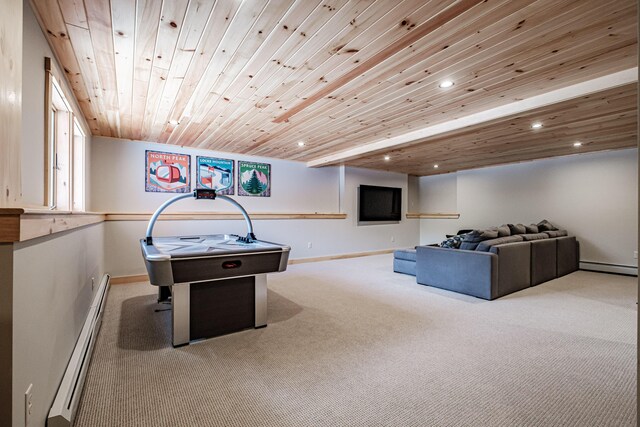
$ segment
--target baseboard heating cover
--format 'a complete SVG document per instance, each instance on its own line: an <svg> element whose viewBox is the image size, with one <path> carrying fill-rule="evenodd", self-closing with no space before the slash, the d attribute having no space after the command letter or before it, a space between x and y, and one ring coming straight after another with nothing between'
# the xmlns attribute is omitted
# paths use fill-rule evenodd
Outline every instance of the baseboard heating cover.
<svg viewBox="0 0 640 427"><path fill-rule="evenodd" d="M637 276L638 274L638 267L636 266L620 265L589 261L581 261L578 267L582 270L601 272L608 273L613 273L626 275Z"/></svg>
<svg viewBox="0 0 640 427"><path fill-rule="evenodd" d="M91 357L95 341L101 325L102 316L109 288L110 276L106 273L102 279L93 301L74 349L48 416L47 427L68 427L72 426L82 392L84 381Z"/></svg>

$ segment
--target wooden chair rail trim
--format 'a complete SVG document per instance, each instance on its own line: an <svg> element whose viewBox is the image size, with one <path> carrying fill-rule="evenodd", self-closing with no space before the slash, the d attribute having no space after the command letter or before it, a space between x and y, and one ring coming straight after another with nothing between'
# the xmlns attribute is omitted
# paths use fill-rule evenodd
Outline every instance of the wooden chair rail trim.
<svg viewBox="0 0 640 427"><path fill-rule="evenodd" d="M291 259L288 261L288 265L335 260L386 254L394 252L395 249L384 249L382 250L378 250L363 252L341 254L308 258L303 258ZM142 282L146 282L150 279L147 274L138 274L136 275L129 275L112 277L109 284L113 285L128 284Z"/></svg>
<svg viewBox="0 0 640 427"><path fill-rule="evenodd" d="M83 212L49 211L51 210L24 208L2 208L0 211L0 243L8 243L24 241L61 232L99 223L105 221L105 215L101 213Z"/></svg>
<svg viewBox="0 0 640 427"><path fill-rule="evenodd" d="M27 208L0 208L0 243L23 241L106 221L148 221L152 213L111 213L55 211ZM346 219L347 215L343 213L253 213L250 217L254 220L326 219ZM159 220L243 220L242 214L230 213L182 212L162 215ZM406 213L406 219L456 219L460 218L460 213Z"/></svg>
<svg viewBox="0 0 640 427"><path fill-rule="evenodd" d="M406 218L409 219L457 219L460 217L460 213L406 213Z"/></svg>
<svg viewBox="0 0 640 427"><path fill-rule="evenodd" d="M230 212L229 213L219 212L178 212L162 214L158 220L243 220L242 214ZM346 219L347 215L343 213L249 213L252 220L281 220L304 219ZM148 221L153 213L106 213L106 221Z"/></svg>
<svg viewBox="0 0 640 427"><path fill-rule="evenodd" d="M152 213L113 213L56 211L38 208L0 208L0 243L8 243L24 241L106 221L148 221ZM343 213L251 213L252 220L341 219L346 219L347 215ZM193 212L181 212L161 215L159 220L242 220L243 216L239 213Z"/></svg>

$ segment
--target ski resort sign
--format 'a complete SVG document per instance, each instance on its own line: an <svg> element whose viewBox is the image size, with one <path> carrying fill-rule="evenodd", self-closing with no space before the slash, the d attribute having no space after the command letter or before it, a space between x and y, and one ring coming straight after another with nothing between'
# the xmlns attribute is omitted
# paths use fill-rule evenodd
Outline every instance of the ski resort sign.
<svg viewBox="0 0 640 427"><path fill-rule="evenodd" d="M251 196L270 197L271 193L271 177L270 164L242 161L238 161L238 195L243 196Z"/></svg>
<svg viewBox="0 0 640 427"><path fill-rule="evenodd" d="M146 174L145 187L145 192L190 193L190 156L176 153L163 152L146 150L145 163Z"/></svg>
<svg viewBox="0 0 640 427"><path fill-rule="evenodd" d="M214 158L201 156L197 156L197 188L212 189L216 190L216 194L227 195L234 195L234 161L230 159Z"/></svg>

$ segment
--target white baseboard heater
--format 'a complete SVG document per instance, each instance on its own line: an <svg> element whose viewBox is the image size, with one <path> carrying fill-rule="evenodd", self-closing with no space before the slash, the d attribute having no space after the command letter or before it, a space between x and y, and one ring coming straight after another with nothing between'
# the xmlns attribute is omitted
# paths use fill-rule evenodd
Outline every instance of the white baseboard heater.
<svg viewBox="0 0 640 427"><path fill-rule="evenodd" d="M583 270L599 272L621 274L625 275L638 276L638 267L636 266L622 265L605 263L589 261L580 261L579 266L580 269Z"/></svg>
<svg viewBox="0 0 640 427"><path fill-rule="evenodd" d="M94 346L101 324L102 316L109 286L110 276L106 273L102 279L74 349L48 416L47 427L70 427L73 423L82 392L84 381Z"/></svg>

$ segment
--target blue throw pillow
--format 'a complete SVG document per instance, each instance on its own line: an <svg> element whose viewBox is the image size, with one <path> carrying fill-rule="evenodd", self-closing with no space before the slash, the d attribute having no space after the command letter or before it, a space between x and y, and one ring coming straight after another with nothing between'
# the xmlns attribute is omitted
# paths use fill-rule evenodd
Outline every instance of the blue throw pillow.
<svg viewBox="0 0 640 427"><path fill-rule="evenodd" d="M463 239L463 235L456 235L449 238L442 242L440 246L445 248L458 249L459 249Z"/></svg>

